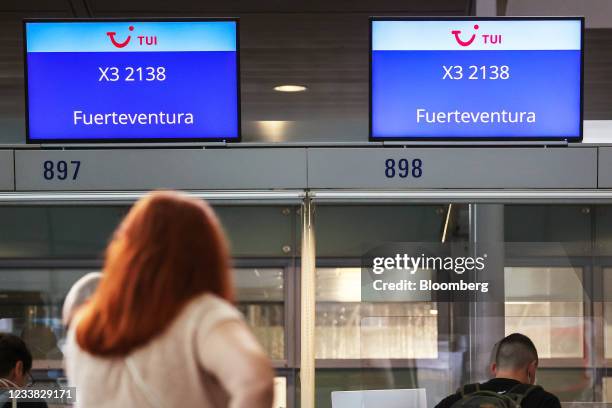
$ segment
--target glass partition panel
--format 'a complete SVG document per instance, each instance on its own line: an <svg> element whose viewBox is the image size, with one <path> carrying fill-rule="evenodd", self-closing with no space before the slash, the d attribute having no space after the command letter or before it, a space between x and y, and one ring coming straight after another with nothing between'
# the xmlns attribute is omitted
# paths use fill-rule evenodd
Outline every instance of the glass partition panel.
<svg viewBox="0 0 612 408"><path fill-rule="evenodd" d="M595 387L597 383L597 378L595 370L584 367L582 368L542 368L538 369L536 378L537 384L541 385L548 391L556 395L563 404L573 402L592 402L596 400Z"/></svg>
<svg viewBox="0 0 612 408"><path fill-rule="evenodd" d="M315 211L316 217L317 241L316 246L317 258L358 259L368 250L383 243L402 242L439 242L446 230L450 236L467 234L467 219L466 206L453 206L451 213L451 219L452 223L446 224L446 220L449 209L449 205L340 205L336 206L324 205L317 207ZM459 219L462 223L458 224Z"/></svg>
<svg viewBox="0 0 612 408"><path fill-rule="evenodd" d="M128 210L127 206L63 206L4 206L0 208L0 258L19 259L37 259L44 258L97 259L101 258L113 231Z"/></svg>
<svg viewBox="0 0 612 408"><path fill-rule="evenodd" d="M592 205L545 205L504 205L504 233L506 242L540 243L536 248L522 248L522 254L533 253L545 256L557 255L548 251L545 243L562 243L563 255L589 255L592 247L593 219Z"/></svg>
<svg viewBox="0 0 612 408"><path fill-rule="evenodd" d="M582 276L582 270L577 268L559 267L506 267L504 276L506 300L505 309L505 331L507 335L512 333L519 332L529 336L536 346L540 358L548 359L553 358L582 358L584 354L584 312ZM544 301L548 299L553 301Z"/></svg>
<svg viewBox="0 0 612 408"><path fill-rule="evenodd" d="M435 302L361 302L361 268L317 268L317 304L315 348L317 358L322 359L418 359L437 357L438 326L437 311Z"/></svg>
<svg viewBox="0 0 612 408"><path fill-rule="evenodd" d="M238 306L260 342L268 352L270 357L275 360L283 360L285 356L285 283L284 270L279 268L242 268L236 270L235 279L237 290Z"/></svg>
<svg viewBox="0 0 612 408"><path fill-rule="evenodd" d="M61 349L65 333L61 318L61 312L65 296L74 283L81 277L92 270L76 269L0 269L0 331L13 333L22 337L30 347L37 369L60 369L63 356ZM284 310L285 303L284 292L284 270L269 268L250 269L240 268L235 271L235 281L237 288L238 307L245 315L246 321L250 324L259 340L273 359L281 360L285 357Z"/></svg>
<svg viewBox="0 0 612 408"><path fill-rule="evenodd" d="M61 348L65 333L61 318L61 311L64 299L68 291L76 280L92 270L72 269L0 269L0 330L21 336L31 349L34 361L34 369L58 369L63 368L61 362L63 355Z"/></svg>
<svg viewBox="0 0 612 408"><path fill-rule="evenodd" d="M599 255L608 257L612 256L612 205L597 205L595 208L595 245ZM608 263L605 265L609 265L612 263Z"/></svg>
<svg viewBox="0 0 612 408"><path fill-rule="evenodd" d="M100 259L113 231L130 208L129 206L98 206L59 205L55 206L0 206L0 259ZM281 206L228 205L224 206L214 206L230 241L233 257L292 257L297 253L296 241L299 223L298 206Z"/></svg>
<svg viewBox="0 0 612 408"><path fill-rule="evenodd" d="M540 367L537 373L537 382L550 392L558 396L564 406L577 407L586 402L605 401L605 383L600 374L605 351L604 338L604 320L597 311L601 300L601 293L607 291L599 269L604 260L601 256L609 235L609 206L584 204L570 205L508 205L504 206L506 247L505 288L505 333L520 332L529 336L535 343L540 359Z"/></svg>
<svg viewBox="0 0 612 408"><path fill-rule="evenodd" d="M368 390L385 390L401 388L426 388L428 407L432 407L452 390L460 379L466 342L450 335L450 303L438 301L426 290L406 301L403 297L380 297L365 295L364 288L372 283L364 279L362 264L369 251L376 248L405 243L411 248L436 247L442 242L468 242L468 205L407 204L403 205L318 205L315 210L316 246L316 294L315 351L317 366L315 382L317 407L331 408L331 393L335 391ZM434 281L438 272L420 267L414 271L420 276ZM412 255L421 256L421 252Z"/></svg>
<svg viewBox="0 0 612 408"><path fill-rule="evenodd" d="M317 205L315 213L317 267L316 271L315 348L317 361L316 382L317 407L331 407L331 391L402 388L426 388L429 408L463 383L473 381L474 353L488 353L488 343L482 347L470 328L480 320L479 330L495 330L495 336L521 331L534 339L542 362L537 377L538 382L565 402L607 401L610 387L606 361L612 358L612 272L612 221L612 206L569 205L503 205L506 254L501 267L503 291L499 309L492 309L492 315L475 316L471 306L430 296L409 301L393 299L375 301L362 295L362 260L368 250L378 245L401 242L454 242L470 251L470 205ZM37 368L47 368L48 376L60 376L61 354L63 331L59 317L64 296L76 278L99 267L101 256L112 231L129 207L125 206L0 206L0 330L21 334L32 348ZM300 215L298 206L225 205L216 207L231 242L239 307L275 364L291 373L300 357L294 331L300 311L299 281L295 274L300 254ZM287 402L292 405L293 377L285 372L288 381ZM501 322L499 329L488 326L486 322ZM430 278L436 280L438 271L431 271ZM602 292L602 299L592 294Z"/></svg>
<svg viewBox="0 0 612 408"><path fill-rule="evenodd" d="M316 353L317 359L316 384L317 406L330 406L332 391L402 388L426 388L428 407L432 407L462 384L481 380L490 375L485 368L494 342L506 335L515 332L524 333L534 341L541 359L537 377L538 383L567 403L603 401L607 382L599 373L607 366L600 357L611 358L612 306L603 304L603 318L599 319L596 314L599 292L612 293L612 269L608 251L612 227L611 206L582 204L572 205L493 205L483 204L461 205L326 205L316 207ZM473 254L483 247L490 256L482 276L490 281L491 291L481 305L478 297L467 298L467 302L456 299L446 302L432 294L432 298L419 301L372 301L363 294L362 262L368 250L378 245L403 242L439 242L445 240L466 245L465 254ZM431 278L440 279L440 270L436 269ZM474 279L470 274L464 274L461 279Z"/></svg>
<svg viewBox="0 0 612 408"><path fill-rule="evenodd" d="M603 397L603 402L607 402L612 404L612 377L603 377L602 391Z"/></svg>
<svg viewBox="0 0 612 408"><path fill-rule="evenodd" d="M604 335L604 355L606 359L612 359L612 267L603 267L603 286L604 290L603 303ZM612 394L612 389L609 390ZM612 402L611 398L610 402Z"/></svg>
<svg viewBox="0 0 612 408"><path fill-rule="evenodd" d="M53 382L62 378L62 346L65 333L61 320L61 310L65 296L75 281L88 272L100 269L105 248L114 230L130 207L126 205L61 205L0 206L0 330L20 335L32 349L36 380L42 382ZM294 293L296 260L299 255L300 220L299 205L247 205L238 203L234 205L214 205L228 237L234 262L235 282L237 289L237 306L276 366L292 368L295 364L295 351L293 318L287 315L287 293ZM294 401L288 390L282 401ZM285 386L294 390L292 381ZM292 377L286 373L282 377L287 379Z"/></svg>

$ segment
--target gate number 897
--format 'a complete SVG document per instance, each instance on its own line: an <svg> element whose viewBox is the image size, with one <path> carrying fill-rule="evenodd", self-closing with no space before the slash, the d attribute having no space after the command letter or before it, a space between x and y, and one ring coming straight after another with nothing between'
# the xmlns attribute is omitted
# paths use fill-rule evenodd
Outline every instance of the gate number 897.
<svg viewBox="0 0 612 408"><path fill-rule="evenodd" d="M397 161L397 163L395 159L387 159L385 162L385 176L388 178L393 178L397 175L401 178L406 178L410 176L414 178L420 178L423 173L422 159L414 159L410 162L408 159L402 158Z"/></svg>
<svg viewBox="0 0 612 408"><path fill-rule="evenodd" d="M80 160L74 160L69 162L62 160L55 162L51 160L48 160L43 163L43 176L45 180L65 180L69 178L69 177L73 180L77 180L80 168L81 162Z"/></svg>

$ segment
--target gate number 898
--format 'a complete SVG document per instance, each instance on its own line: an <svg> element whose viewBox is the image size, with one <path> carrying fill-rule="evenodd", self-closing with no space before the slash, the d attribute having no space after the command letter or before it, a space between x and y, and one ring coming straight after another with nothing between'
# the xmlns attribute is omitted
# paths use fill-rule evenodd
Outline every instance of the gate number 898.
<svg viewBox="0 0 612 408"><path fill-rule="evenodd" d="M406 178L410 176L414 178L419 178L423 175L422 159L414 159L410 162L408 159L402 158L397 161L397 163L395 159L387 159L385 162L385 176L388 178L393 178L397 175L401 178Z"/></svg>

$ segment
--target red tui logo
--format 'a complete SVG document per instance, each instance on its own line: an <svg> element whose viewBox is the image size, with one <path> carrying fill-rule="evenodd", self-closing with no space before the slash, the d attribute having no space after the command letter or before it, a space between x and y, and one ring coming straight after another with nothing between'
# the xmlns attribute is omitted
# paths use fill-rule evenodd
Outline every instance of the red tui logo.
<svg viewBox="0 0 612 408"><path fill-rule="evenodd" d="M113 45L117 48L122 48L126 47L129 43L131 39L131 35L128 35L126 40L122 42L118 42L115 38L116 32L107 32L106 34L110 39ZM129 31L133 31L134 30L134 26L130 26L128 27Z"/></svg>
<svg viewBox="0 0 612 408"><path fill-rule="evenodd" d="M454 37L458 44L464 47L470 46L474 41L476 37L476 36L475 32L467 41L463 41L460 37L462 31L460 30L454 30L450 32L454 35ZM475 25L474 26L474 30L478 30L479 29L479 25L477 24Z"/></svg>

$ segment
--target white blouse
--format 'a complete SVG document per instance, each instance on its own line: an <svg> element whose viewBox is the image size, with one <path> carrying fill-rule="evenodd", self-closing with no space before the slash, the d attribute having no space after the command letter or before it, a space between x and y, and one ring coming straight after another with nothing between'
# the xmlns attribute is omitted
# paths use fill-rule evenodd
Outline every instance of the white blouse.
<svg viewBox="0 0 612 408"><path fill-rule="evenodd" d="M70 386L76 387L76 408L107 408L128 407L153 408L192 407L270 408L272 403L273 373L267 358L242 318L240 312L227 302L213 295L206 294L193 299L178 315L165 332L123 358L106 358L95 356L81 349L76 342L74 330L78 323L78 316L68 333L65 354L66 371Z"/></svg>

